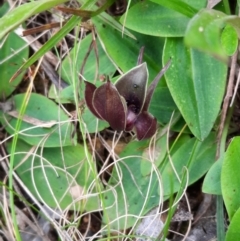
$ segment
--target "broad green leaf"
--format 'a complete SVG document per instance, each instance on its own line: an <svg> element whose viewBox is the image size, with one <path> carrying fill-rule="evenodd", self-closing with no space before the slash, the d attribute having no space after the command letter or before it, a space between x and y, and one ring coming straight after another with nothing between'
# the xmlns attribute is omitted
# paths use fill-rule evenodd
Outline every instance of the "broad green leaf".
<svg viewBox="0 0 240 241"><path fill-rule="evenodd" d="M206 0L181 0L181 2L183 2L186 4L186 7L189 11L190 8L193 12L196 8L196 10L199 10L203 8L207 7L208 1ZM180 0L175 0L172 2L174 2L176 6L178 4L176 3ZM182 6L185 6L183 3L179 4ZM161 0L162 2L165 0Z"/></svg>
<svg viewBox="0 0 240 241"><path fill-rule="evenodd" d="M224 22L223 20L226 15L222 12L211 9L205 9L201 11L190 21L185 34L185 43L189 46L212 54L224 59L226 58L226 54L221 44L220 37L220 31L224 26Z"/></svg>
<svg viewBox="0 0 240 241"><path fill-rule="evenodd" d="M89 168L90 163L87 160L85 151L83 146L79 145L59 148L35 148L27 144L22 141L18 140L16 148L16 152L14 158L14 167L22 181L36 198L53 208L85 210L94 210L100 207L96 197L92 198L87 197L87 193L91 191L91 194L97 190L94 182L96 175L96 171L93 163L91 164L94 168L94 169ZM8 151L10 151L11 147L9 142ZM29 158L24 159L27 155Z"/></svg>
<svg viewBox="0 0 240 241"><path fill-rule="evenodd" d="M226 237L225 241L233 241L240 240L240 228L239 230L240 224L240 208L239 208L234 215L228 227L228 229L226 233Z"/></svg>
<svg viewBox="0 0 240 241"><path fill-rule="evenodd" d="M10 33L6 38L1 41L0 39L0 69L1 77L0 98L4 99L10 95L15 89L19 83L22 79L24 73L19 76L14 82L10 83L10 79L12 76L28 57L29 51L29 49L26 45L24 49L25 42L18 36L14 33ZM0 9L0 17L4 16L4 15L8 11L9 7L7 3L5 3ZM1 17L0 20L1 22Z"/></svg>
<svg viewBox="0 0 240 241"><path fill-rule="evenodd" d="M176 171L182 180L185 166L187 169L188 181L188 185L192 184L204 175L209 169L213 164L215 162L216 142L215 143L216 138L214 134L210 134L203 142L198 141L196 138L192 138L186 141L177 149L171 157L172 162ZM164 193L164 197L167 198L179 190L180 184L177 178L174 173L174 171L171 165L169 159L166 166L161 168L163 187Z"/></svg>
<svg viewBox="0 0 240 241"><path fill-rule="evenodd" d="M237 50L238 46L238 36L236 31L234 27L232 27L229 23L228 26L227 24L221 34L221 43L225 51L225 52L228 56L232 56Z"/></svg>
<svg viewBox="0 0 240 241"><path fill-rule="evenodd" d="M18 94L13 97L14 110L6 113L0 112L0 119L1 123L5 126L8 133L14 136L16 124L18 120L14 116L18 116L20 119L20 110L22 105L26 104L26 110L22 119L21 127L20 129L19 138L31 145L38 145L46 147L52 147L67 146L71 145L76 141L76 137L72 138L71 135L72 135L73 127L71 122L66 114L54 102L43 96L38 94L32 93L28 102L28 103L23 103L25 98L25 94ZM53 126L48 128L47 125Z"/></svg>
<svg viewBox="0 0 240 241"><path fill-rule="evenodd" d="M51 99L53 99L58 103L66 104L67 103L74 103L75 100L74 95L74 90L73 85L70 85L62 89L57 89L55 85L52 84L50 88L48 93L48 97Z"/></svg>
<svg viewBox="0 0 240 241"><path fill-rule="evenodd" d="M141 216L145 214L154 207L158 206L161 201L161 197L159 196L160 188L159 177L153 170L152 174L144 176L142 175L141 170L142 154L144 149L148 147L148 141L141 141L139 142L133 142L129 143L120 156L122 159L115 163L113 172L106 188L106 191L103 198L105 210L104 210L103 223L107 223L109 228L117 230L132 227L137 220L139 215Z"/></svg>
<svg viewBox="0 0 240 241"><path fill-rule="evenodd" d="M91 34L87 36L76 45L74 47L71 51L69 55L67 55L62 63L60 71L63 79L69 83L72 83L73 79L79 79L79 75L80 71L84 64L83 72L83 76L86 80L91 82L97 78L98 80L107 76L111 76L115 73L116 69L105 53L100 44L99 39L96 39L96 45L97 57L94 48L90 52L89 56L86 56L92 41L93 37ZM77 66L78 73L75 73L73 66ZM99 64L99 70L97 65L97 61Z"/></svg>
<svg viewBox="0 0 240 241"><path fill-rule="evenodd" d="M153 36L168 37L177 37L184 36L184 34L190 18L175 11L157 4L150 1L143 1L138 3L128 10L127 14L126 12L127 16L123 15L120 20L122 24L123 24L128 28L137 32ZM125 20L126 17L126 22Z"/></svg>
<svg viewBox="0 0 240 241"><path fill-rule="evenodd" d="M177 110L177 107L173 100L168 88L167 87L163 87L159 84L155 90L154 93L153 97L150 104L149 112L154 116L157 118L158 122L163 123L168 123L173 113L173 112Z"/></svg>
<svg viewBox="0 0 240 241"><path fill-rule="evenodd" d="M155 167L161 167L165 165L168 161L168 159L166 162L167 152L169 147L169 145L171 150L170 152L172 156L182 145L183 145L190 139L190 135L183 135L183 134L178 138L176 144L168 139L168 134L166 131L156 142L153 147L148 147L143 151L141 165L141 172L143 176L149 175L152 171L154 166ZM174 145L172 149L170 146L174 144ZM161 128L159 131L161 132Z"/></svg>
<svg viewBox="0 0 240 241"><path fill-rule="evenodd" d="M168 141L168 134L167 132L159 138L154 145L147 148L143 151L143 157L141 161L141 172L143 176L145 176L149 175L152 171L153 167L153 162L154 164L154 166L158 167L163 161L167 153Z"/></svg>
<svg viewBox="0 0 240 241"><path fill-rule="evenodd" d="M181 132L183 130L184 133L191 134L191 133L190 129L186 126L186 123L182 116L181 116L178 121L177 121L175 125L172 126L171 130L175 131L176 132ZM184 127L184 131L183 129Z"/></svg>
<svg viewBox="0 0 240 241"><path fill-rule="evenodd" d="M164 159L165 167L162 162L163 157L159 152L162 146L150 147L147 141L133 142L129 143L120 155L120 159L116 161L112 175L106 188L106 193L104 196L104 208L105 206L103 221L109 224L112 229L123 229L133 226L139 215L145 215L148 211L157 206L163 201L162 196L167 198L174 193L180 190L180 184L174 174L168 159ZM189 179L188 186L204 175L214 162L216 146L214 135L210 135L203 143L194 138L188 140L184 137L179 148L175 149L172 158L175 167L181 178L184 171L184 167L188 168ZM160 159L153 163L153 156ZM159 170L155 166L161 164ZM161 141L157 144L162 144Z"/></svg>
<svg viewBox="0 0 240 241"><path fill-rule="evenodd" d="M206 54L193 49L190 49L185 47L181 38L168 38L165 45L163 58L165 63L171 57L172 61L171 66L165 74L166 81L172 96L177 106L185 120L188 126L194 135L201 140L208 136L219 113L225 89L227 71L227 67L225 64Z"/></svg>
<svg viewBox="0 0 240 241"><path fill-rule="evenodd" d="M163 6L167 8L171 9L188 17L191 18L197 13L197 9L204 7L206 3L206 0L191 1L191 4L190 1L174 0L169 1L159 0L150 0L153 2Z"/></svg>
<svg viewBox="0 0 240 241"><path fill-rule="evenodd" d="M66 0L42 0L38 1L34 1L27 3L26 3L15 8L9 12L4 16L0 19L0 39L6 35L9 32L14 29L21 24L30 17L36 14L49 9L53 7L62 3L66 2Z"/></svg>
<svg viewBox="0 0 240 241"><path fill-rule="evenodd" d="M108 127L110 127L109 126L108 122L101 120L94 116L88 108L85 108L84 113L83 111L82 118L83 120L86 125L86 132L93 133L99 132L100 131Z"/></svg>
<svg viewBox="0 0 240 241"><path fill-rule="evenodd" d="M13 82L9 82L12 76L24 62L28 57L29 53L29 49L26 45L25 47L25 42L16 34L14 33L10 33L4 41L0 41L0 69L1 77L0 98L5 98L7 97L13 92L21 81L24 74L24 73L20 74Z"/></svg>
<svg viewBox="0 0 240 241"><path fill-rule="evenodd" d="M0 17L4 16L5 13L6 15L6 13L9 9L9 4L6 2L1 2L4 4L0 6Z"/></svg>
<svg viewBox="0 0 240 241"><path fill-rule="evenodd" d="M225 154L222 168L221 177L221 181L222 193L224 201L230 220L234 217L234 215L239 208L240 206L240 177L239 173L240 169L240 148L239 150L240 142L240 137L235 137L230 144Z"/></svg>
<svg viewBox="0 0 240 241"><path fill-rule="evenodd" d="M221 173L223 161L223 157L222 157L214 163L206 175L203 183L202 190L205 194L206 193L217 195L222 195L221 186Z"/></svg>

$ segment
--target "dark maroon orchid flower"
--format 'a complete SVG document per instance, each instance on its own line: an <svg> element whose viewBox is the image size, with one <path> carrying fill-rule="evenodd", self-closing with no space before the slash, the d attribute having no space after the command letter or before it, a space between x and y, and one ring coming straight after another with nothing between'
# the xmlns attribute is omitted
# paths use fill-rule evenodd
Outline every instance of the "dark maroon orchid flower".
<svg viewBox="0 0 240 241"><path fill-rule="evenodd" d="M147 89L148 72L146 63L140 64L129 71L119 78L115 85L108 80L107 82L98 88L90 82L85 81L86 86L85 91L85 100L88 107L93 114L100 119L106 120L115 131L130 131L135 130L138 140L146 139L152 137L155 133L157 129L157 119L147 112L154 91L160 79L163 75L170 65L170 60L162 70L161 70ZM141 63L143 50L141 50L138 63Z"/></svg>

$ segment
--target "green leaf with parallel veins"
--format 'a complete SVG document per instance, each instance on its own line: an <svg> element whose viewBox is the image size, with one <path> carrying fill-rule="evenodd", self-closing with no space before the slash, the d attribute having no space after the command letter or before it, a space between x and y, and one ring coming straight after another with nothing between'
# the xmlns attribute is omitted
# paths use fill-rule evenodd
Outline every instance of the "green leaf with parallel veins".
<svg viewBox="0 0 240 241"><path fill-rule="evenodd" d="M209 135L210 132L219 113L225 89L227 70L227 66L223 63L212 57L206 54L193 49L186 48L181 38L168 38L165 45L163 58L166 63L170 57L172 60L171 66L165 74L166 81L172 96L177 106L191 131L198 139L202 140Z"/></svg>
<svg viewBox="0 0 240 241"><path fill-rule="evenodd" d="M151 1L158 4L170 9L171 9L184 15L190 18L191 18L197 13L197 9L202 8L205 6L206 2L206 0L194 1L196 0L192 1L173 0L169 1L161 0L149 0Z"/></svg>
<svg viewBox="0 0 240 241"><path fill-rule="evenodd" d="M150 103L150 106L149 111L153 116L157 118L158 122L163 123L165 123L164 124L169 122L174 111L177 111L177 107L173 100L168 88L167 87L163 87L159 85L158 85L155 91L152 99Z"/></svg>
<svg viewBox="0 0 240 241"><path fill-rule="evenodd" d="M2 44L0 40L0 45L3 44L0 48L0 65L1 81L0 94L0 98L5 98L9 96L16 88L21 81L25 72L21 73L14 81L10 82L10 80L13 75L19 68L24 62L24 60L28 58L29 52L29 48L25 46L26 44L18 35L12 32L7 37Z"/></svg>
<svg viewBox="0 0 240 241"><path fill-rule="evenodd" d="M12 76L24 62L28 57L29 53L29 48L26 44L23 39L13 32L11 32L2 42L0 39L0 66L1 80L0 95L0 99L6 99L16 88L22 79L24 73L23 73L16 78L14 82L10 82L10 80ZM9 9L9 7L7 3L4 4L4 5L0 7L0 17L5 15ZM0 23L1 22L1 18L0 19Z"/></svg>
<svg viewBox="0 0 240 241"><path fill-rule="evenodd" d="M221 186L221 173L223 161L223 157L222 157L216 161L209 170L204 179L203 185L202 187L202 191L209 194L220 195L222 195Z"/></svg>
<svg viewBox="0 0 240 241"><path fill-rule="evenodd" d="M185 141L171 156L174 167L181 179L183 178L184 168L185 166L188 171L188 185L192 184L205 174L213 164L215 160L216 142L215 144L216 136L211 133L205 140L201 142L195 138L192 138ZM169 161L167 161L167 164L161 172L162 174L163 186L164 194L165 198L169 198L173 193L178 191L180 187L180 184Z"/></svg>
<svg viewBox="0 0 240 241"><path fill-rule="evenodd" d="M169 161L165 156L166 150L163 146L166 138L164 138L153 145L155 146L149 146L149 142L145 141L135 142L130 142L120 155L120 159L116 162L104 196L104 206L106 207L103 218L104 222L110 223L112 229L121 229L133 226L139 215L144 215L150 210L159 205L162 200L163 194L166 199L174 193L180 190L180 184L174 173ZM186 136L181 137L179 143L177 142L171 155L175 167L178 173L181 177L185 167L187 166L189 175L188 184L191 184L203 176L210 167L215 162L215 152L216 150L215 135L211 134L202 142L194 138L190 138Z"/></svg>
<svg viewBox="0 0 240 241"><path fill-rule="evenodd" d="M101 131L106 128L109 127L109 123L103 120L98 119L97 117L93 115L91 111L87 108L86 107L82 115L83 121L85 122L86 126L86 132L93 133L95 133Z"/></svg>
<svg viewBox="0 0 240 241"><path fill-rule="evenodd" d="M27 144L20 140L17 141L16 152L14 158L14 168L23 182L29 190L37 199L53 208L69 209L88 210L92 211L99 208L99 204L97 195L94 197L87 197L87 192L91 189L93 192L95 188L94 179L98 172L93 168L89 168L89 163L86 158L86 154L83 146L80 145L54 148L35 148ZM9 142L7 146L8 151L11 151L11 145Z"/></svg>
<svg viewBox="0 0 240 241"><path fill-rule="evenodd" d="M32 93L26 107L26 110L23 117L20 129L19 138L31 145L38 145L46 147L52 147L67 146L71 145L76 141L76 137L71 137L73 129L72 124L68 117L60 107L46 97L38 94ZM0 122L5 126L8 133L14 136L16 124L20 116L20 112L22 104L25 99L25 94L18 94L13 97L14 109L13 113L9 112L6 113L0 112ZM12 116L18 116L16 118ZM51 125L48 127L46 126Z"/></svg>
<svg viewBox="0 0 240 241"><path fill-rule="evenodd" d="M122 24L124 24L128 28L137 32L153 36L168 37L177 37L184 36L185 31L190 18L187 17L171 9L169 9L158 4L154 3L150 1L144 1L138 3L128 10L127 14L126 12L127 16L123 15L120 20ZM126 23L124 21L126 17Z"/></svg>
<svg viewBox="0 0 240 241"><path fill-rule="evenodd" d="M148 141L130 142L121 154L121 161L117 161L105 192L103 200L105 208L103 218L103 223L108 223L109 227L116 229L120 229L132 227L137 220L137 218L140 214L144 215L154 207L155 207L161 202L161 198L159 194L160 185L159 184L159 178L156 174L156 172L145 176L142 175L141 170L142 154L144 149L148 147ZM151 178L151 181L148 179Z"/></svg>
<svg viewBox="0 0 240 241"><path fill-rule="evenodd" d="M240 137L235 137L231 142L225 154L222 168L221 177L221 181L222 193L224 201L230 220L233 218L237 210L239 209L240 205L240 177L239 173L240 167L240 148L239 150L240 142Z"/></svg>
<svg viewBox="0 0 240 241"><path fill-rule="evenodd" d="M177 37L184 36L188 23L192 17L196 14L198 10L204 8L206 5L207 0L182 0L184 1L178 0L167 1L161 0L152 0L148 1L144 1L136 3L133 7L130 8L128 12L123 15L120 19L121 23L128 28L137 32L145 34L154 36L167 37Z"/></svg>
<svg viewBox="0 0 240 241"><path fill-rule="evenodd" d="M226 233L226 237L225 241L231 241L240 240L240 228L239 230L240 222L240 207L236 212L231 221L228 227L228 229Z"/></svg>

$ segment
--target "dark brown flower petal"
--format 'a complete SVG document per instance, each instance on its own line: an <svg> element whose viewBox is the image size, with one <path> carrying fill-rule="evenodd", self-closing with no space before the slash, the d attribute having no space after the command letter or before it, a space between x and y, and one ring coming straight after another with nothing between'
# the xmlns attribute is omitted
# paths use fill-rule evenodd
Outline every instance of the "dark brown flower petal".
<svg viewBox="0 0 240 241"><path fill-rule="evenodd" d="M126 73L117 81L115 85L120 95L126 100L127 106L135 106L134 111L137 115L138 114L140 113L144 103L146 95L146 91L148 76L148 72L147 68L146 63L137 66L132 69Z"/></svg>
<svg viewBox="0 0 240 241"><path fill-rule="evenodd" d="M155 133L157 129L157 122L156 118L152 116L152 115L147 112L142 112L138 117L135 123L135 128L137 136L137 139L140 140L151 138Z"/></svg>
<svg viewBox="0 0 240 241"><path fill-rule="evenodd" d="M108 80L107 83L101 86L95 90L93 97L93 105L95 109L102 118L107 121L114 130L121 131L125 130L126 123L126 119L127 107L125 101L119 94L115 86Z"/></svg>
<svg viewBox="0 0 240 241"><path fill-rule="evenodd" d="M103 119L97 112L94 107L93 104L93 99L94 91L97 89L95 85L89 82L85 81L85 86L86 84L85 91L85 101L87 106L90 110L97 118L102 119Z"/></svg>

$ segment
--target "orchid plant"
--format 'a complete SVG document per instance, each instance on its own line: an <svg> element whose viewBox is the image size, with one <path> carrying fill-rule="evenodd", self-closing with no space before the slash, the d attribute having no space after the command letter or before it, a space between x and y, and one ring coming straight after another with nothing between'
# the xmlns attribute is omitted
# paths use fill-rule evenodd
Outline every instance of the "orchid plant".
<svg viewBox="0 0 240 241"><path fill-rule="evenodd" d="M168 62L162 70L161 70L147 89L148 76L149 76L146 62L142 63L143 51L142 47L138 59L137 66L133 68L119 78L114 86L108 78L107 82L98 88L92 83L85 81L86 86L85 91L85 97L86 105L97 118L107 121L113 130L120 131L135 131L138 140L150 138L154 135L157 129L157 119L148 112L148 108L155 89L160 79L169 67L171 61Z"/></svg>

